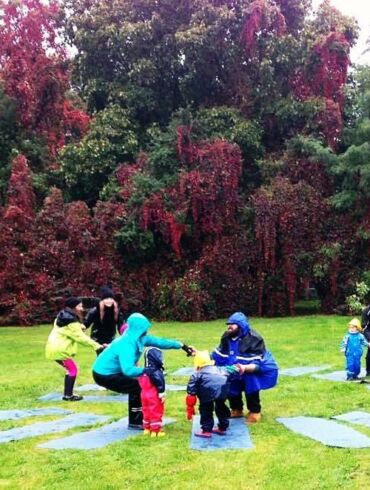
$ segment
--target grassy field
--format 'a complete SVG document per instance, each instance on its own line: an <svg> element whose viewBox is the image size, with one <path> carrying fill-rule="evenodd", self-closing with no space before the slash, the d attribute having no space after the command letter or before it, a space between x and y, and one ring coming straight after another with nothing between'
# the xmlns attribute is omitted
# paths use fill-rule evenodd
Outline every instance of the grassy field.
<svg viewBox="0 0 370 490"><path fill-rule="evenodd" d="M330 448L291 432L275 421L275 417L302 415L328 417L354 410L370 410L370 391L363 385L330 382L304 376L299 378L281 377L276 388L262 393L263 422L250 428L254 449L245 451L196 452L189 449L190 426L184 415L184 392L170 392L167 397L167 415L175 417L178 421L167 429L167 437L155 441L140 436L124 442L119 442L98 450L82 451L72 450L56 451L36 448L37 444L61 435L55 434L0 445L0 488L77 490L88 489L234 489L362 489L368 487L370 471L370 450ZM39 407L47 405L37 401L38 396L62 389L63 371L57 365L44 359L44 344L51 326L43 326L32 328L0 328L0 348L1 370L0 397L2 409ZM346 330L346 317L311 316L305 317L253 320L253 327L262 333L281 368L287 367L330 364L334 370L343 368L343 358L339 351L339 343ZM224 327L224 320L191 324L169 323L158 324L152 329L153 334L180 339L199 348L212 348L217 344ZM76 411L112 416L116 420L127 413L127 406L116 403L82 403L70 404L59 402L48 405L72 408ZM174 378L169 374L177 368L192 365L182 351L169 351L165 355L169 383L183 383L187 378ZM77 358L80 367L79 384L91 383L90 367L95 355L86 348L80 348ZM0 422L0 431L54 417L43 417L13 421ZM360 431L370 436L370 430L362 427Z"/></svg>

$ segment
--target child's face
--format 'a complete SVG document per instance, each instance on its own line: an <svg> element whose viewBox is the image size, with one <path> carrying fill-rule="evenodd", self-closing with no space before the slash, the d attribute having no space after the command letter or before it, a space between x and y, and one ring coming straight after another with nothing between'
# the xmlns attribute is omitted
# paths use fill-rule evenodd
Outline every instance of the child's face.
<svg viewBox="0 0 370 490"><path fill-rule="evenodd" d="M349 326L349 332L352 333L356 333L358 332L357 327L350 325Z"/></svg>

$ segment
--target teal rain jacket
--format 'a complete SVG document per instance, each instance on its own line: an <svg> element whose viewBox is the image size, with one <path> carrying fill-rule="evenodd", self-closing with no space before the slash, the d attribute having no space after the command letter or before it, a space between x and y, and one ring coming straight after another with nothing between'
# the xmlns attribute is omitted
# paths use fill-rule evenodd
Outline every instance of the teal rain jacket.
<svg viewBox="0 0 370 490"><path fill-rule="evenodd" d="M181 349L182 343L178 341L155 337L146 334L151 325L150 321L143 315L139 313L133 313L127 320L128 327L123 336L113 341L97 358L92 368L95 373L102 375L109 375L121 373L130 377L137 377L143 374L144 369L137 366L137 364L145 347L153 346L162 349Z"/></svg>

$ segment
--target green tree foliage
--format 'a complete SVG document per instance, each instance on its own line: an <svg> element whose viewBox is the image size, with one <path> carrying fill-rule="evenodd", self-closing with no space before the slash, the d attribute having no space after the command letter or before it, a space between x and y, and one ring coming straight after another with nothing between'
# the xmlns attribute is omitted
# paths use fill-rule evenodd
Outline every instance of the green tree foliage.
<svg viewBox="0 0 370 490"><path fill-rule="evenodd" d="M127 111L116 105L111 105L99 113L91 125L89 133L78 143L66 145L61 154L61 172L66 183L70 199L82 199L92 204L96 202L100 192L113 172L119 164L133 161L138 151L138 144L135 125L132 121Z"/></svg>

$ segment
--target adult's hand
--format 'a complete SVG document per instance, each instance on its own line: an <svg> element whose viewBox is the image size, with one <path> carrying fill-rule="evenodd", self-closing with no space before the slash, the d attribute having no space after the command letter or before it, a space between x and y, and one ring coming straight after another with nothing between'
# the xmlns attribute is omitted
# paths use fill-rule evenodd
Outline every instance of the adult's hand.
<svg viewBox="0 0 370 490"><path fill-rule="evenodd" d="M186 352L188 357L193 356L195 355L196 351L196 350L193 346L189 346L185 344L183 344L181 348Z"/></svg>
<svg viewBox="0 0 370 490"><path fill-rule="evenodd" d="M238 364L236 365L238 369L240 374L249 374L258 371L258 367L257 365L252 363L253 364L244 365Z"/></svg>

